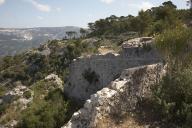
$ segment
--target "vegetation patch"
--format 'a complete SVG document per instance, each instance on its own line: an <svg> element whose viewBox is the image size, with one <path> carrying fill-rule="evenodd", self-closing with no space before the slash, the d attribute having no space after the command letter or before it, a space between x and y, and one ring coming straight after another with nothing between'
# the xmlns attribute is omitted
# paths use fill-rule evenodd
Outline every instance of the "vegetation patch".
<svg viewBox="0 0 192 128"><path fill-rule="evenodd" d="M23 95L24 97L28 99L31 98L32 94L31 95L31 91L25 91Z"/></svg>
<svg viewBox="0 0 192 128"><path fill-rule="evenodd" d="M83 74L82 73L83 78L87 80L89 83L89 84L93 84L94 82L94 84L99 81L99 76L94 70L93 72L90 68L86 70L85 70Z"/></svg>
<svg viewBox="0 0 192 128"><path fill-rule="evenodd" d="M41 81L34 85L33 84L34 94L34 99L33 101L26 110L23 111L22 114L18 127L33 128L39 127L50 128L57 128L63 126L70 118L74 112L75 111L77 110L78 106L75 106L73 102L68 100L65 98L61 89L57 89L46 91L46 90L52 84L49 84L43 81Z"/></svg>
<svg viewBox="0 0 192 128"><path fill-rule="evenodd" d="M0 87L0 97L4 96L6 92L7 91L5 87L1 86Z"/></svg>
<svg viewBox="0 0 192 128"><path fill-rule="evenodd" d="M160 115L160 117L168 123L172 123L178 125L176 126L185 127L190 127L192 123L192 68L192 46L191 48L192 40L192 31L189 29L182 27L177 27L176 29L172 30L168 30L163 33L156 38L156 43L157 47L163 54L167 62L168 67L167 68L167 74L157 86L155 86L154 91L154 99L153 99L156 105L154 106Z"/></svg>

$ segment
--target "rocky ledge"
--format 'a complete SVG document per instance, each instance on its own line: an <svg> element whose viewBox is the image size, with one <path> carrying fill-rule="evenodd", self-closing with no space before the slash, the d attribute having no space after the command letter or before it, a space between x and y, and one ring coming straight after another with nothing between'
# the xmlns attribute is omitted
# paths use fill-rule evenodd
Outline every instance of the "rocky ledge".
<svg viewBox="0 0 192 128"><path fill-rule="evenodd" d="M148 98L151 97L151 87L158 83L161 78L165 72L163 64L159 63L158 64L154 64L150 65L137 67L128 69L125 69L121 74L121 76L106 87L91 96L91 98L86 101L83 108L81 108L78 112L74 113L70 121L64 126L61 128L103 128L107 127L114 128L116 127L112 125L112 122L108 123L107 123L106 119L117 118L123 117L124 114L127 113L133 112L136 108L138 101L144 98Z"/></svg>

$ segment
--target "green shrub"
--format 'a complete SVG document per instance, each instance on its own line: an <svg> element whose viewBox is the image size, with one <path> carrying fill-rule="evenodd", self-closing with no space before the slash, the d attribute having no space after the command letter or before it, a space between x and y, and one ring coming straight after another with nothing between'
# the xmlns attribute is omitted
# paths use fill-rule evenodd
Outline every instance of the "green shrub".
<svg viewBox="0 0 192 128"><path fill-rule="evenodd" d="M170 123L171 122L179 126L189 128L192 124L192 70L192 61L191 57L192 53L192 38L192 34L191 30L188 29L183 27L177 27L176 29L172 30L168 30L163 33L156 38L156 44L157 48L161 51L165 58L167 62L168 67L167 74L157 86L155 86L153 95L154 101L157 106L154 108L158 108L158 112L157 113L161 115L163 119Z"/></svg>
<svg viewBox="0 0 192 128"><path fill-rule="evenodd" d="M5 95L7 89L3 86L0 86L0 97Z"/></svg>
<svg viewBox="0 0 192 128"><path fill-rule="evenodd" d="M3 114L8 107L8 104L2 103L4 104L0 104L0 116Z"/></svg>
<svg viewBox="0 0 192 128"><path fill-rule="evenodd" d="M186 123L188 123L188 120L192 120L192 115L188 115L192 112L192 67L189 69L185 69L184 71L180 72L176 72L167 74L163 79L161 82L154 91L155 103L156 101L158 105L161 106L159 110L163 116L167 121L171 121L179 125L183 125Z"/></svg>
<svg viewBox="0 0 192 128"><path fill-rule="evenodd" d="M190 56L188 55L191 55L192 43L192 32L191 30L184 27L179 26L174 29L169 29L164 32L156 37L156 40L155 40L157 48L159 49L164 56L167 61L170 62L177 61L177 62L182 60L180 59L186 59L183 61L187 61L185 60L189 58L185 58Z"/></svg>
<svg viewBox="0 0 192 128"><path fill-rule="evenodd" d="M22 113L23 115L19 124L18 123L18 127L27 128L58 128L62 126L69 120L72 115L72 113L77 109L72 109L74 108L69 101L64 99L63 94L63 92L59 89L47 93L49 94L42 100L34 101L34 103Z"/></svg>
<svg viewBox="0 0 192 128"><path fill-rule="evenodd" d="M30 91L25 91L23 95L24 97L28 99L31 98L32 95Z"/></svg>

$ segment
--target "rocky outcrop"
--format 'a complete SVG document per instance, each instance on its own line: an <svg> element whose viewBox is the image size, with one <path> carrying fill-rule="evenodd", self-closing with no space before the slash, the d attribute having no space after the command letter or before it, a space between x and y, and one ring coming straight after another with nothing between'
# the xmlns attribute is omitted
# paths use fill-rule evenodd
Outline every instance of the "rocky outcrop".
<svg viewBox="0 0 192 128"><path fill-rule="evenodd" d="M17 86L15 87L11 90L6 93L5 94L4 96L0 97L0 105L7 105L7 112L3 113L1 116L0 121L0 128L15 128L19 121L21 115L17 114L20 113L24 112L22 111L24 110L32 106L33 106L34 99L36 100L45 98L49 92L54 90L58 89L58 88L63 90L63 83L59 76L54 74L50 74L42 80L34 84L30 87L24 86L20 81L16 82ZM16 114L12 117L10 117L10 114L14 114L12 113ZM6 121L5 125L4 123L1 122ZM9 120L10 121L5 120L8 118ZM9 112L11 109L11 113ZM1 124L2 123L2 126Z"/></svg>
<svg viewBox="0 0 192 128"><path fill-rule="evenodd" d="M9 110L1 115L0 121L2 124L2 121L8 117L10 121L3 125L0 124L0 128L14 128L17 124L18 123L17 119L11 119L12 117L9 118L9 111L10 109L12 113L16 112L14 111L21 112L27 108L29 104L33 101L34 91L29 88L21 84L22 83L18 81L17 83L18 85L11 90L9 91L4 95L0 98L0 106L7 105L7 109L9 109Z"/></svg>
<svg viewBox="0 0 192 128"><path fill-rule="evenodd" d="M54 83L56 84L54 85L58 86L54 88L59 88L63 90L63 82L60 77L59 79L59 76L54 74L51 74L49 75L46 77L45 76L45 80L49 82L52 81Z"/></svg>
<svg viewBox="0 0 192 128"><path fill-rule="evenodd" d="M22 85L19 85L17 86L11 90L7 92L4 96L2 96L1 100L2 102L0 104L5 104L13 102L13 104L16 104L14 105L19 104L21 107L18 109L22 110L26 109L28 104L31 102L32 102L33 98L33 91L27 87ZM30 94L27 98L25 95L26 93Z"/></svg>
<svg viewBox="0 0 192 128"><path fill-rule="evenodd" d="M123 43L123 47L122 45L123 51L119 54L111 53L104 55L96 55L78 58L79 59L74 60L70 66L69 71L69 77L68 81L65 85L65 89L64 91L67 96L76 100L80 101L84 101L89 98L90 98L90 95L95 93L108 85L112 81L119 77L122 71L125 69L131 68L139 66L152 64L156 63L161 62L161 58L156 50L150 46L146 45L141 45L145 47L140 47L140 45L135 45L138 44L152 44L153 42L152 38L148 38L144 37L146 38L137 38L127 42ZM130 47L124 47L129 45L131 42L132 46Z"/></svg>
<svg viewBox="0 0 192 128"><path fill-rule="evenodd" d="M144 66L127 69L123 70L121 76L106 87L91 96L91 98L86 101L83 108L78 111L79 112L74 113L71 119L63 128L102 128L107 127L114 128L111 124L112 122L109 124L101 125L101 121L102 122L107 118L113 118L111 117L119 118L123 117L124 114L135 110L137 105L138 101L144 98L150 98L151 96L151 87L155 85L156 82L157 84L165 72L163 64L154 64L152 65Z"/></svg>
<svg viewBox="0 0 192 128"><path fill-rule="evenodd" d="M142 38L137 38L131 39L127 41L126 41L122 44L122 48L126 49L129 48L137 47L141 47L146 44L152 44L153 40L153 38L151 37L140 37Z"/></svg>

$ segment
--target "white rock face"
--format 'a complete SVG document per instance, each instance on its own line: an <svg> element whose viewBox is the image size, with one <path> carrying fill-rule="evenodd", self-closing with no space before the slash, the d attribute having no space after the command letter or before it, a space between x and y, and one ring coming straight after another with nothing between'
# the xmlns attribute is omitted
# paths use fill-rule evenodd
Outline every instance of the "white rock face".
<svg viewBox="0 0 192 128"><path fill-rule="evenodd" d="M65 94L74 99L80 101L84 101L89 98L90 98L90 95L95 93L108 85L112 81L119 77L122 71L125 69L131 68L143 65L147 65L156 63L161 62L161 59L157 51L154 49L147 51L143 48L136 45L138 47L133 47L133 46L128 48L121 46L123 47L123 51L121 54L117 54L111 53L104 55L95 55L82 58L82 57L75 60L74 60L70 66L70 70L69 79L67 84L65 84L65 91L64 89ZM149 44L153 42L151 38L144 37L146 38L138 38L134 40L128 41L128 43L133 43L131 44L137 43L135 44L149 42ZM91 82L86 79L84 75L87 70L90 74L90 75L86 77L93 77L98 76L95 78L89 78L92 80ZM126 43L125 41L124 46Z"/></svg>
<svg viewBox="0 0 192 128"><path fill-rule="evenodd" d="M0 126L0 128L15 128L15 127L18 123L18 121L14 120L11 121L4 126Z"/></svg>
<svg viewBox="0 0 192 128"><path fill-rule="evenodd" d="M2 99L2 103L5 102L9 102L11 101L13 97L18 97L18 99L12 103L17 104L19 103L21 107L22 106L20 109L22 110L26 109L28 104L31 102L32 102L33 98L33 91L27 87L22 85L19 85L17 86L13 89L5 94ZM28 91L31 93L31 97L27 99L24 95L25 91L26 93Z"/></svg>
<svg viewBox="0 0 192 128"><path fill-rule="evenodd" d="M130 48L137 47L141 47L145 44L151 44L153 42L153 38L151 37L142 37L140 38L135 38L124 42L122 45L123 48Z"/></svg>
<svg viewBox="0 0 192 128"><path fill-rule="evenodd" d="M85 39L81 42L84 43L88 43L92 45L92 44L96 43L101 39L97 38L87 38L89 39Z"/></svg>
<svg viewBox="0 0 192 128"><path fill-rule="evenodd" d="M63 89L63 83L61 79L60 79L58 75L52 74L48 75L46 78L45 76L45 80L49 81L53 81L58 87L58 88Z"/></svg>
<svg viewBox="0 0 192 128"><path fill-rule="evenodd" d="M14 95L21 96L22 96L24 92L25 91L29 90L26 86L20 85L18 86L17 86L12 90L6 93L5 95L13 95L16 96Z"/></svg>
<svg viewBox="0 0 192 128"><path fill-rule="evenodd" d="M156 83L158 83L161 78L164 74L165 73L164 68L162 64L152 64L154 65L143 66L124 70L119 78L112 82L105 88L92 95L90 99L85 102L84 107L74 114L69 122L63 127L61 128L94 128L98 127L99 128L99 125L100 121L112 115L121 115L128 112L135 110L137 104L139 99L145 98L149 98L151 95L151 87Z"/></svg>

